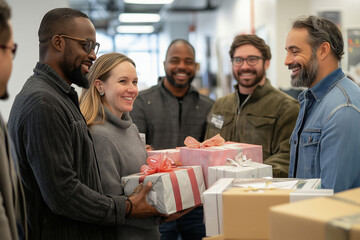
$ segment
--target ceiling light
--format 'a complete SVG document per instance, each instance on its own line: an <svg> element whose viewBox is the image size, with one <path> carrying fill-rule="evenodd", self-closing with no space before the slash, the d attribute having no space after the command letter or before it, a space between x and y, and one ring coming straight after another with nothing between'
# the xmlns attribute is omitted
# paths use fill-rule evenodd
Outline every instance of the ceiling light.
<svg viewBox="0 0 360 240"><path fill-rule="evenodd" d="M133 13L123 13L119 15L119 21L122 22L159 22L160 20L160 15L158 14L151 14Z"/></svg>
<svg viewBox="0 0 360 240"><path fill-rule="evenodd" d="M132 4L170 4L174 1L172 0L124 0L125 3Z"/></svg>
<svg viewBox="0 0 360 240"><path fill-rule="evenodd" d="M117 32L120 33L150 33L154 32L154 27L149 25L133 25L135 26L129 25L121 25L117 27Z"/></svg>

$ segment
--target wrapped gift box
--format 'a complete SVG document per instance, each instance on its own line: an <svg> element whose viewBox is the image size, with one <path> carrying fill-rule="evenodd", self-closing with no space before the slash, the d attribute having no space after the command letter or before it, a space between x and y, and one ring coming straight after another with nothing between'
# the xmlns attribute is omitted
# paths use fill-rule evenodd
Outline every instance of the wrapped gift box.
<svg viewBox="0 0 360 240"><path fill-rule="evenodd" d="M187 166L201 165L203 167L203 171L206 187L209 187L208 180L208 167L213 166L226 165L226 158L234 159L238 153L242 153L247 156L248 159L252 159L253 162L263 163L262 146L260 145L256 145L241 143L231 142L227 142L221 146L210 147L204 148L198 148L180 147L180 160L182 165Z"/></svg>
<svg viewBox="0 0 360 240"><path fill-rule="evenodd" d="M226 165L224 166L216 166L208 167L208 180L209 186L212 186L215 182L221 178L254 178L271 177L273 176L272 171L272 166L270 165L254 162L250 162L243 166L237 166L239 167Z"/></svg>
<svg viewBox="0 0 360 240"><path fill-rule="evenodd" d="M150 157L156 155L162 155L166 154L167 158L171 159L175 164L180 165L180 150L178 149L164 149L160 150L153 150L147 151L147 156Z"/></svg>
<svg viewBox="0 0 360 240"><path fill-rule="evenodd" d="M166 214L170 214L202 204L202 194L205 189L204 181L201 166L192 166L190 167L180 167L171 172L157 173L145 176L143 180L144 184L151 181L153 184L152 188L147 197L148 202L152 205L161 213ZM139 179L144 177L140 174L134 174L122 178L121 180L125 196L131 195L136 187L139 185Z"/></svg>
<svg viewBox="0 0 360 240"><path fill-rule="evenodd" d="M286 196L286 202L293 202L313 197L322 196L328 196L333 194L333 190L318 189L321 184L321 179L307 179L279 178L271 179L273 178L265 179L245 179L221 178L213 185L203 193L204 199L204 210L206 230L206 236L213 236L224 233L223 226L223 210L224 202L223 194L226 190L235 188L246 189L279 189L288 190L292 193ZM234 221L233 225L228 226L235 227L233 226L239 218L244 221L249 221L256 226L262 229L266 229L267 225L264 227L261 225L258 226L257 221L266 222L267 218L260 214L258 218L254 211L254 216L248 216L244 215L237 209L237 205L231 207L238 215L235 220L236 213L227 218L230 218ZM247 207L256 209L259 202L253 202ZM237 225L237 232L241 225ZM226 236L224 237L232 239L231 237ZM257 238L248 238L252 240ZM238 206L242 207L246 208L246 206Z"/></svg>
<svg viewBox="0 0 360 240"><path fill-rule="evenodd" d="M275 206L270 208L270 239L275 240L287 240L291 238L293 240L327 240L331 239L342 240L356 240L360 239L360 188L354 189L338 193L331 197L311 199L294 203Z"/></svg>

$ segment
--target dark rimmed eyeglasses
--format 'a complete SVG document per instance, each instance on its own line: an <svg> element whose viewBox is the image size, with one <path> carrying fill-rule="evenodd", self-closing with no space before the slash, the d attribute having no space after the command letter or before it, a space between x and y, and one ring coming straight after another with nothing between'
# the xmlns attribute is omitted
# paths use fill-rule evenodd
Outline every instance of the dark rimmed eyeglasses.
<svg viewBox="0 0 360 240"><path fill-rule="evenodd" d="M61 37L66 38L77 41L81 42L84 50L88 55L91 51L94 51L96 56L100 46L101 45L97 42L95 42L89 39L74 37L66 35L58 35Z"/></svg>
<svg viewBox="0 0 360 240"><path fill-rule="evenodd" d="M236 57L231 59L233 60L231 60L234 66L238 66L238 67L243 65L244 61L246 61L249 66L253 66L257 64L259 59L263 59L264 60L265 58L257 56L250 56L246 58Z"/></svg>
<svg viewBox="0 0 360 240"><path fill-rule="evenodd" d="M13 46L1 45L0 46L1 49L10 49L12 53L13 57L14 60L17 48L17 44L15 42Z"/></svg>

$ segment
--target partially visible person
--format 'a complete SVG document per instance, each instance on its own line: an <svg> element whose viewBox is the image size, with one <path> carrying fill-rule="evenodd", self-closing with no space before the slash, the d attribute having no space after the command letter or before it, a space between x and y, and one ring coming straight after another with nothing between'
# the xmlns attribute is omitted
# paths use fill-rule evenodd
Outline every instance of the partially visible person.
<svg viewBox="0 0 360 240"><path fill-rule="evenodd" d="M99 169L92 138L78 104L78 96L71 84L86 88L89 84L86 75L95 60L99 45L96 41L96 31L88 16L80 11L68 8L55 8L46 13L42 20L38 31L40 46L39 54L40 58L34 70L34 74L29 78L15 99L10 114L8 125L19 159L19 166L26 197L29 232L29 239L35 240L98 239L116 239L116 232L113 227L124 223L126 217L142 217L153 216L157 211L144 200L151 187L151 183L144 186L137 195L130 197L128 202L124 196L116 195L104 195L100 180Z"/></svg>
<svg viewBox="0 0 360 240"><path fill-rule="evenodd" d="M337 192L360 186L360 164L359 160L360 138L360 88L344 74L343 70L339 67L341 59L344 53L344 44L341 32L334 23L327 19L310 16L304 18L300 18L295 21L287 37L286 44L287 55L285 59L285 64L291 71L291 84L295 87L304 87L308 88L299 95L300 111L291 139L291 148L289 177L306 178L321 178L322 188L333 189Z"/></svg>
<svg viewBox="0 0 360 240"><path fill-rule="evenodd" d="M266 76L266 71L270 65L271 53L270 48L262 39L255 35L238 35L234 39L229 52L232 64L233 75L237 82L235 86L235 92L221 98L216 101L209 116L209 123L207 129L206 138L210 138L219 133L227 141L232 141L260 145L262 145L263 151L263 159L265 164L273 165L273 177L287 177L289 164L290 152L289 138L294 127L299 109L299 105L296 100L272 86L270 81Z"/></svg>
<svg viewBox="0 0 360 240"><path fill-rule="evenodd" d="M161 78L160 82L155 86L140 92L138 97L134 104L134 108L130 115L133 121L138 128L140 133L145 133L146 143L156 150L161 149L175 148L180 146L184 146L184 141L187 136L191 136L199 141L203 141L205 135L207 120L207 116L213 104L211 99L199 93L191 84L195 76L198 65L195 60L195 51L192 45L188 41L181 39L176 39L170 43L166 53L164 64L164 68L166 76ZM189 239L193 240L200 239L205 236L205 226L203 220L203 207L198 207L176 221L163 224L160 228L161 240L173 239L177 240L179 235L184 239Z"/></svg>
<svg viewBox="0 0 360 240"><path fill-rule="evenodd" d="M129 114L133 107L133 103L138 95L138 79L134 61L121 53L109 53L103 55L96 60L89 73L88 77L90 84L90 89L83 89L80 100L80 108L91 131L94 143L96 153L98 157L100 173L104 194L115 195L124 195L120 179L125 176L139 172L142 165L146 164L146 160L147 156L144 142L141 139L137 127L133 124ZM147 218L126 218L124 224L117 227L117 239L160 239L160 234L158 228L161 221L157 213Z"/></svg>
<svg viewBox="0 0 360 240"><path fill-rule="evenodd" d="M27 232L25 198L18 170L18 164L15 152L5 124L0 113L0 239L8 240L27 239ZM0 99L4 100L8 98L7 86L12 70L12 62L16 52L17 46L13 41L12 26L10 21L11 11L6 1L0 0Z"/></svg>

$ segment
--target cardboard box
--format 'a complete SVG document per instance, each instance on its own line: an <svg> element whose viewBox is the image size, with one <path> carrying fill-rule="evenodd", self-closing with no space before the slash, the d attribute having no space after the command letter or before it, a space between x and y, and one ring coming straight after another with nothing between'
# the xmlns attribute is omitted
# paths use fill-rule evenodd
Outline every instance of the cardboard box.
<svg viewBox="0 0 360 240"><path fill-rule="evenodd" d="M211 186L218 180L222 178L254 178L271 177L273 176L272 171L272 166L270 165L254 162L250 162L245 166L239 166L239 167L224 165L226 166L216 166L208 167L208 180L209 186Z"/></svg>
<svg viewBox="0 0 360 240"><path fill-rule="evenodd" d="M231 188L223 193L223 234L226 239L269 239L269 211L270 207L281 204L290 202L290 196L296 191L298 196L299 196L303 190L266 188L262 189L256 188ZM319 194L308 195L306 192L306 196L310 197L332 195L333 190L320 189L311 190ZM292 239L291 234L287 239ZM310 191L309 189L304 192ZM294 198L296 201L296 196Z"/></svg>
<svg viewBox="0 0 360 240"><path fill-rule="evenodd" d="M275 206L270 208L270 240L286 240L290 239L295 240L333 240L356 240L360 239L360 188L354 189L338 193L331 197L326 197L306 200L295 203L281 205Z"/></svg>
<svg viewBox="0 0 360 240"><path fill-rule="evenodd" d="M154 184L147 197L148 202L152 205L161 213L166 214L170 214L195 206L202 204L202 194L205 189L204 180L201 166L192 166L190 167L182 167L176 168L176 170L171 172L157 173L146 176L143 182L145 184L150 181ZM141 174L134 174L121 178L125 196L130 196L138 185Z"/></svg>
<svg viewBox="0 0 360 240"><path fill-rule="evenodd" d="M213 185L203 193L204 201L204 212L206 231L206 236L214 236L219 234L223 234L223 197L222 193L229 189L238 187L245 189L258 187L261 188L269 188L288 189L292 190L292 194L288 198L287 202L292 202L301 200L305 198L315 197L320 195L325 196L332 195L333 191L331 190L317 189L321 184L321 179L295 179L291 178L251 179L221 178ZM293 190L300 189L302 190L299 192Z"/></svg>
<svg viewBox="0 0 360 240"><path fill-rule="evenodd" d="M180 150L178 149L163 149L161 150L153 150L147 151L147 155L148 157L156 155L161 155L166 154L167 158L171 159L176 165L181 165L180 158Z"/></svg>
<svg viewBox="0 0 360 240"><path fill-rule="evenodd" d="M227 158L234 159L237 154L241 152L254 162L263 163L262 146L260 145L255 145L242 143L230 142L225 142L225 144L221 146L202 148L203 149L198 148L180 147L180 160L183 166L189 166L200 165L203 167L203 171L205 182L206 187L209 187L208 180L208 167L212 166L216 166L225 165Z"/></svg>

